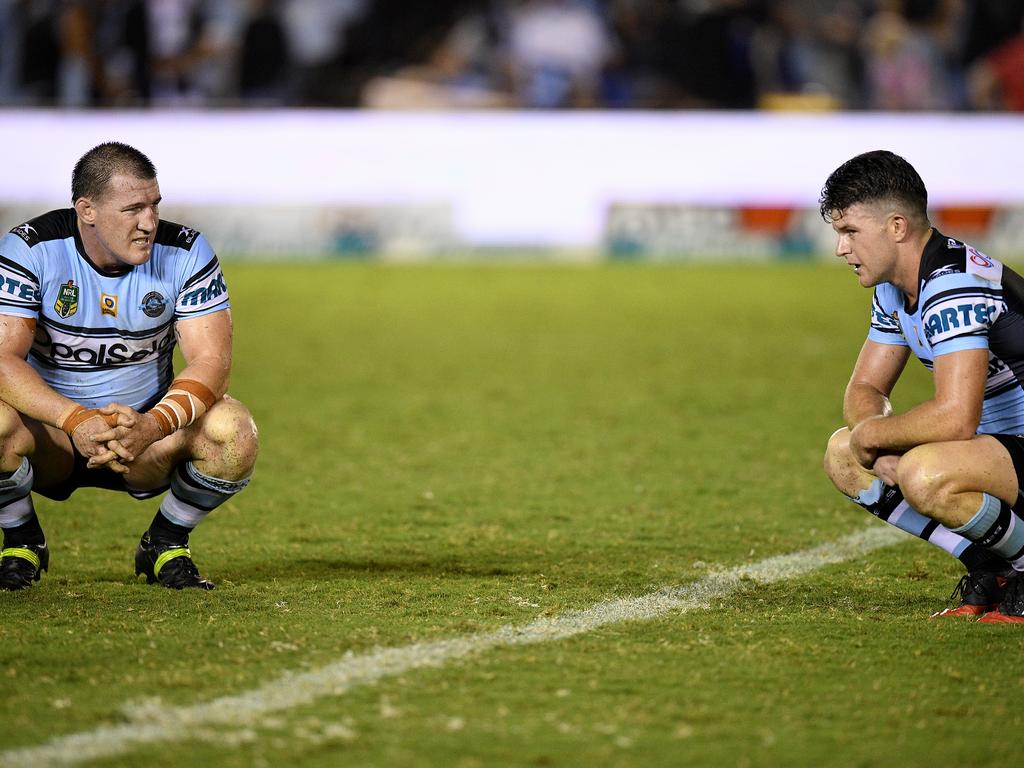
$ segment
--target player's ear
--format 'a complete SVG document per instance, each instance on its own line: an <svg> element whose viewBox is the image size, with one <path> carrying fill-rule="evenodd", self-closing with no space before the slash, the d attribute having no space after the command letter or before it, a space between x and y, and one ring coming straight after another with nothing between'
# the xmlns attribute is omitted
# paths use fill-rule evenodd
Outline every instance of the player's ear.
<svg viewBox="0 0 1024 768"><path fill-rule="evenodd" d="M96 213L95 209L90 198L84 197L79 197L74 203L74 207L80 220L87 224L95 224Z"/></svg>
<svg viewBox="0 0 1024 768"><path fill-rule="evenodd" d="M905 216L899 213L895 213L890 216L888 224L889 230L897 242L901 242L906 238L909 233L909 223Z"/></svg>

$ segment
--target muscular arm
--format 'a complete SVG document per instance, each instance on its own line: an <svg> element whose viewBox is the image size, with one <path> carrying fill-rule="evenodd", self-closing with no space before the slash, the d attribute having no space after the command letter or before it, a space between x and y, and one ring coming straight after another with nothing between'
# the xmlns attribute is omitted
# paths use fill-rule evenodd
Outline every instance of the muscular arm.
<svg viewBox="0 0 1024 768"><path fill-rule="evenodd" d="M25 359L32 345L35 331L35 320L0 314L0 398L19 412L39 421L59 428L67 416L75 409L77 404L49 387Z"/></svg>
<svg viewBox="0 0 1024 768"><path fill-rule="evenodd" d="M868 419L858 424L851 437L851 446L859 461L883 451L902 452L926 443L965 440L975 435L980 420L988 369L988 349L974 349L960 351L936 357L934 364L935 397L899 415Z"/></svg>
<svg viewBox="0 0 1024 768"><path fill-rule="evenodd" d="M862 347L846 390L844 398L844 417L848 426L852 429L865 420L874 417L891 415L892 409L888 399L910 356L910 349L906 346L882 344L867 339Z"/></svg>
<svg viewBox="0 0 1024 768"><path fill-rule="evenodd" d="M176 378L198 381L210 389L218 399L227 392L231 369L233 324L229 309L191 319L181 321L175 326L179 344L186 364L185 368L177 374Z"/></svg>

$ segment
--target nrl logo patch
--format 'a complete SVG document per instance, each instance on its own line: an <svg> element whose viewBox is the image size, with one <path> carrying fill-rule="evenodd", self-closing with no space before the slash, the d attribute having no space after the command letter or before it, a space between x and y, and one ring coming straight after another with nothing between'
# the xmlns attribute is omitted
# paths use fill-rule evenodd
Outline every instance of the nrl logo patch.
<svg viewBox="0 0 1024 768"><path fill-rule="evenodd" d="M66 284L61 285L54 307L55 312L62 318L66 319L77 311L79 300L80 288L74 284L73 280L69 280Z"/></svg>
<svg viewBox="0 0 1024 768"><path fill-rule="evenodd" d="M898 311L894 310L891 315L893 321L898 329L902 332L902 328L899 317Z"/></svg>

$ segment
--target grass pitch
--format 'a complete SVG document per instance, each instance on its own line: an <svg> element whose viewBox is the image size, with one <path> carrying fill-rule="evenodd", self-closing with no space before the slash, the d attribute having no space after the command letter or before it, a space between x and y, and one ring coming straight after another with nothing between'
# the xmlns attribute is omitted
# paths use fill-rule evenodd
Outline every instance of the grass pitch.
<svg viewBox="0 0 1024 768"><path fill-rule="evenodd" d="M821 266L669 267L266 265L228 264L237 338L232 393L250 405L261 428L262 452L253 484L196 530L191 542L199 566L221 587L212 593L176 593L145 585L131 576L134 546L157 506L102 491L81 491L65 504L36 501L52 550L52 572L25 593L0 594L0 758L72 734L96 734L121 724L157 728L186 708L375 650L484 633L703 578L716 570L802 550L876 523L832 491L819 466L826 437L840 423L842 390L866 330L869 296L845 270ZM909 541L792 581L744 588L706 609L611 625L568 640L483 651L438 667L407 671L303 705L90 761L88 765L353 766L749 766L998 765L1012 754L1022 682L1016 659L1024 640L1018 629L930 619L960 575L958 563L919 541ZM931 385L914 362L894 401L899 409L928 396ZM87 756L71 744L61 755L72 764Z"/></svg>

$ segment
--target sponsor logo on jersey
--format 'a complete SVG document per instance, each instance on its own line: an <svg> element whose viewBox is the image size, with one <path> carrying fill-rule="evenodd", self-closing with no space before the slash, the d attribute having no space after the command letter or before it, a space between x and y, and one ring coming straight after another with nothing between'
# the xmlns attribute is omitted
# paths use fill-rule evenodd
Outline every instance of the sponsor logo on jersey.
<svg viewBox="0 0 1024 768"><path fill-rule="evenodd" d="M964 244L952 238L947 238L947 249L956 249L963 248Z"/></svg>
<svg viewBox="0 0 1024 768"><path fill-rule="evenodd" d="M34 240L38 237L38 234L34 227L27 223L24 223L12 229L11 232L17 235L30 245L32 245Z"/></svg>
<svg viewBox="0 0 1024 768"><path fill-rule="evenodd" d="M956 264L947 264L932 272L927 279L930 280L943 275L958 273L960 270L958 269Z"/></svg>
<svg viewBox="0 0 1024 768"><path fill-rule="evenodd" d="M111 343L109 339L104 340L66 333L38 324L32 354L56 367L74 369L89 369L142 363L173 348L175 341L172 325L168 325L159 335L143 339L122 339Z"/></svg>
<svg viewBox="0 0 1024 768"><path fill-rule="evenodd" d="M224 279L223 274L219 273L204 286L195 288L181 296L180 301L180 306L195 306L203 304L212 299L220 296L227 291L226 285Z"/></svg>
<svg viewBox="0 0 1024 768"><path fill-rule="evenodd" d="M62 285L59 290L57 299L54 305L55 312L62 318L68 318L77 311L80 291L79 287L75 285L73 280L69 280L68 282Z"/></svg>
<svg viewBox="0 0 1024 768"><path fill-rule="evenodd" d="M101 313L104 315L109 315L113 317L117 317L118 311L118 296L101 293L100 301Z"/></svg>
<svg viewBox="0 0 1024 768"><path fill-rule="evenodd" d="M990 318L997 310L996 306L983 303L965 303L954 306L946 306L933 313L928 313L925 332L928 339L955 329L967 329L990 326Z"/></svg>
<svg viewBox="0 0 1024 768"><path fill-rule="evenodd" d="M0 267L0 291L10 295L14 299L20 301L7 301L1 302L7 304L22 304L26 302L39 302L39 293L35 286L29 283L20 280L12 276Z"/></svg>
<svg viewBox="0 0 1024 768"><path fill-rule="evenodd" d="M968 251L970 260L975 264L983 268L991 268L994 266L994 262L984 254L972 248L968 249Z"/></svg>
<svg viewBox="0 0 1024 768"><path fill-rule="evenodd" d="M182 226L178 236L178 240L183 240L185 244L190 245L200 233L196 230L186 226Z"/></svg>
<svg viewBox="0 0 1024 768"><path fill-rule="evenodd" d="M152 291L144 297L139 307L148 317L155 318L161 315L165 310L167 302L164 296L158 292Z"/></svg>

